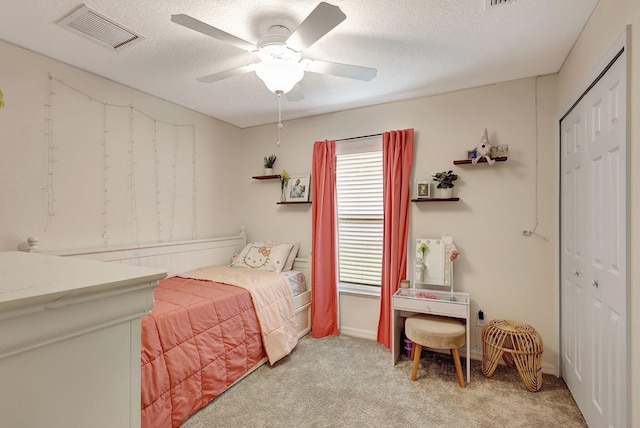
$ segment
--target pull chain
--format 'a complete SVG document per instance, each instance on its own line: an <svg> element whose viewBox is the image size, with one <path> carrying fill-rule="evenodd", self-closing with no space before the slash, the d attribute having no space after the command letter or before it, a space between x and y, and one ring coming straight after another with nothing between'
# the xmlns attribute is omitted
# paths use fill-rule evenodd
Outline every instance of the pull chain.
<svg viewBox="0 0 640 428"><path fill-rule="evenodd" d="M278 126L277 124L278 130L278 137L277 146L280 147L281 145L281 130L283 126L281 119L281 101L282 91L277 91L276 93L278 97Z"/></svg>

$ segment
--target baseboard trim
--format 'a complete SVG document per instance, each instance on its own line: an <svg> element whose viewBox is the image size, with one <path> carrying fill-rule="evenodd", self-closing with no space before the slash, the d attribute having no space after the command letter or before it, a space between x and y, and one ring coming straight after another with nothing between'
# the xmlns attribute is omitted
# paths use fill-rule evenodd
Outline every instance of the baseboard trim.
<svg viewBox="0 0 640 428"><path fill-rule="evenodd" d="M377 338L377 332L349 327L344 327L340 328L340 334L348 336L366 339L375 341ZM482 361L483 357L482 349L471 348L470 353L470 358L474 360ZM559 377L556 367L548 365L543 363L542 370L543 373ZM462 347L459 351L461 358L466 358L466 348ZM435 352L449 354L449 350L429 349ZM501 359L498 364L505 365L504 361Z"/></svg>
<svg viewBox="0 0 640 428"><path fill-rule="evenodd" d="M350 327L340 327L340 334L360 338L371 340L377 340L377 332L361 329Z"/></svg>

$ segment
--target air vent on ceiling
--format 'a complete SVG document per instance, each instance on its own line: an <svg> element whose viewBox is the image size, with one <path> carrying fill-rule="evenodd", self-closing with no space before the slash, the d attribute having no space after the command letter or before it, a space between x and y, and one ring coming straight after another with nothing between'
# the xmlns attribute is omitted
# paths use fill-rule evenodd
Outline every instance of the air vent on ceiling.
<svg viewBox="0 0 640 428"><path fill-rule="evenodd" d="M512 3L516 1L517 0L484 0L484 9L487 10L491 8L491 7L503 5L508 3Z"/></svg>
<svg viewBox="0 0 640 428"><path fill-rule="evenodd" d="M143 37L84 5L82 6L59 21L58 24L115 50L119 50L145 38Z"/></svg>

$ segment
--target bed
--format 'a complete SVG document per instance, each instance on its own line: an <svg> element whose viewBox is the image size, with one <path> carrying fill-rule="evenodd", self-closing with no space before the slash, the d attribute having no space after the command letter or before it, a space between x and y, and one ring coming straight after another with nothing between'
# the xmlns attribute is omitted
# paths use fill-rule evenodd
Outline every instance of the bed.
<svg viewBox="0 0 640 428"><path fill-rule="evenodd" d="M141 426L146 427L177 427L203 406L264 363L275 363L294 349L298 339L311 330L311 296L309 259L295 257L300 244L266 242L273 257L264 257L265 242L247 244L245 235L242 231L238 236L212 239L111 248L56 252L60 256L81 258L167 269L169 277L160 282L154 293L155 302L151 314L142 318L141 387ZM276 258L281 266L271 269L264 263L273 263Z"/></svg>

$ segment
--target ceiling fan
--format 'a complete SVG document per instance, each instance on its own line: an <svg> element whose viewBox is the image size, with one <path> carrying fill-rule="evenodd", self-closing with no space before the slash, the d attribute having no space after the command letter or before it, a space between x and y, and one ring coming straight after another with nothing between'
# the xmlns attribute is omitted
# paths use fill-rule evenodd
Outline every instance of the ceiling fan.
<svg viewBox="0 0 640 428"><path fill-rule="evenodd" d="M172 15L171 20L178 24L257 55L260 61L198 78L200 82L209 83L254 71L262 79L269 90L279 95L286 94L290 102L304 98L298 82L303 78L305 72L311 72L338 76L365 81L375 78L378 71L374 68L310 59L301 59L302 52L308 48L339 24L346 19L346 15L337 7L322 1L291 34L286 26L278 25L272 26L267 34L262 37L254 44L184 14Z"/></svg>

